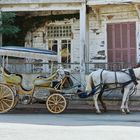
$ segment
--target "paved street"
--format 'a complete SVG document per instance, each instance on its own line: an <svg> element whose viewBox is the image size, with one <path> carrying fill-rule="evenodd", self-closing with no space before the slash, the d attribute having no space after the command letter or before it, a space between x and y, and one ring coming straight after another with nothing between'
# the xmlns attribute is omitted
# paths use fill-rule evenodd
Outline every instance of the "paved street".
<svg viewBox="0 0 140 140"><path fill-rule="evenodd" d="M42 139L51 140L86 140L84 139L92 140L96 139L97 140L132 140L139 140L140 136L140 112L132 112L131 114L127 115L121 115L120 112L115 111L111 112L104 113L100 115L94 114L96 113L89 111L73 110L69 110L64 113L65 114L56 115L50 114L47 112L41 112L43 113L31 111L31 112L22 113L22 111L13 111L7 114L1 114L0 117L0 139L3 140L32 140L30 139L39 140L44 140Z"/></svg>

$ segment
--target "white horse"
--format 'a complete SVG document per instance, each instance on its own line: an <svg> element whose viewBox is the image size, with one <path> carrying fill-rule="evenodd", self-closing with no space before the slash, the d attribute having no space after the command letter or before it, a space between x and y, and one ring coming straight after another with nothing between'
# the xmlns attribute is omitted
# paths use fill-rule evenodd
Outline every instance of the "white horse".
<svg viewBox="0 0 140 140"><path fill-rule="evenodd" d="M140 67L138 68L130 69L123 71L111 71L100 69L92 72L88 77L86 89L87 93L92 95L94 100L97 113L101 113L101 112L98 105L97 100L99 95L101 94L106 90L119 88L122 89L123 93L122 103L121 105L121 109L122 113L128 113L130 112L128 106L129 96L133 93L137 83L137 79L140 79Z"/></svg>

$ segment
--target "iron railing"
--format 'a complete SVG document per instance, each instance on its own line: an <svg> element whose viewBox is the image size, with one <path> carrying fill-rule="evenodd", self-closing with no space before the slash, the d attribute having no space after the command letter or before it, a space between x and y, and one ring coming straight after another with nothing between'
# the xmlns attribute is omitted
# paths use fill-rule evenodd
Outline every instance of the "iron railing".
<svg viewBox="0 0 140 140"><path fill-rule="evenodd" d="M61 66L66 69L70 70L71 72L75 74L76 72L76 74L80 73L80 64L78 63L52 63L54 64L50 63L40 63L36 62L30 63L23 63L17 62L19 63L8 63L6 66L6 67L10 72L15 73L50 73L56 70ZM85 73L88 74L95 70L100 69L98 68L109 70L114 70L114 71L130 68L134 66L134 64L122 63L86 63L85 66L85 71L86 69Z"/></svg>

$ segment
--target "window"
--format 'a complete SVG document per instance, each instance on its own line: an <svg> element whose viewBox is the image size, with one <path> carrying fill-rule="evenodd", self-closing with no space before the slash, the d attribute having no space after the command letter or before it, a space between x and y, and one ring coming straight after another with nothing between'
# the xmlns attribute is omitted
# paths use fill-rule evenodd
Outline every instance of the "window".
<svg viewBox="0 0 140 140"><path fill-rule="evenodd" d="M71 34L72 30L71 32L71 26L69 25L62 25L64 26L60 25L58 26L50 25L52 26L48 26L47 29L47 38L58 38L67 37L71 37L72 33Z"/></svg>
<svg viewBox="0 0 140 140"><path fill-rule="evenodd" d="M48 45L48 49L57 53L58 51L58 41L56 40L49 40Z"/></svg>
<svg viewBox="0 0 140 140"><path fill-rule="evenodd" d="M69 40L62 40L61 43L61 62L64 63L70 63L71 61L71 41Z"/></svg>

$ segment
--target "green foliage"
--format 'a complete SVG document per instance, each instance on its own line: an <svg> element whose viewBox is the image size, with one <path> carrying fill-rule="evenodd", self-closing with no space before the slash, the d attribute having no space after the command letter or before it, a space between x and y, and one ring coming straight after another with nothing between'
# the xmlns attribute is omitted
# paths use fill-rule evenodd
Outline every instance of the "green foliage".
<svg viewBox="0 0 140 140"><path fill-rule="evenodd" d="M28 31L34 32L37 29L46 25L44 24L47 22L63 21L66 19L73 19L71 18L79 19L79 13L69 14L54 15L42 16L28 16L28 14L23 16L19 15L21 14L15 16L14 12L13 14L9 13L3 16L3 23L4 23L2 28L0 28L0 30L3 28L5 33L3 36L3 45L8 46L8 45L12 45L23 46L25 42L25 37ZM20 28L20 32L19 29L11 26L13 26L13 22L16 27L18 26ZM7 23L10 23L10 29L8 26L7 28ZM14 20L9 19L11 18L12 16ZM8 34L12 32L12 35L10 35ZM0 31L1 33L2 32L4 31ZM16 32L16 37L15 35ZM14 33L14 37L13 35Z"/></svg>
<svg viewBox="0 0 140 140"><path fill-rule="evenodd" d="M67 14L55 15L41 16L31 17L27 19L29 20L25 19L27 20L24 20L24 27L25 25L24 29L25 31L29 31L29 30L33 31L40 27L44 26L47 20L48 22L63 21L65 19L70 19L74 18L79 19L79 13L74 13L76 14Z"/></svg>
<svg viewBox="0 0 140 140"><path fill-rule="evenodd" d="M1 33L5 35L14 35L20 31L19 28L14 25L14 20L16 16L16 14L14 13L7 12L3 12L1 15L0 20L2 23L0 27L0 33Z"/></svg>

